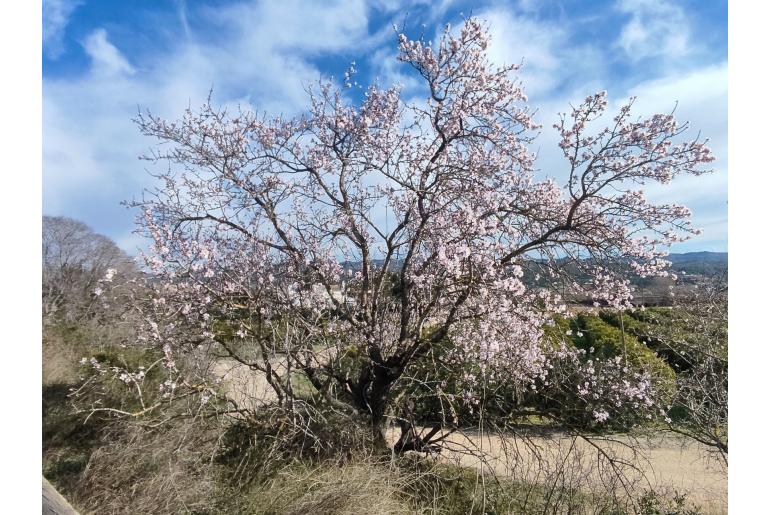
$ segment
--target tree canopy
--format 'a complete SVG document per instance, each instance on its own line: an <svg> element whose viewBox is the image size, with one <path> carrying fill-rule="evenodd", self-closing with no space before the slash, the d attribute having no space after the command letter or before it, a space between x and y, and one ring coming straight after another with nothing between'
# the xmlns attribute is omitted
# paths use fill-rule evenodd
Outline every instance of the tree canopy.
<svg viewBox="0 0 770 515"><path fill-rule="evenodd" d="M649 370L614 359L598 365L582 350L545 338L554 313L565 312L564 291L589 295L602 305L622 308L631 297L626 268L641 276L667 275L667 246L696 234L685 206L649 203L641 188L649 183L667 184L681 174L702 174L713 157L703 141L683 138L684 130L669 113L642 119L632 116L632 99L610 114L605 92L590 95L555 123L564 157L565 184L535 174L535 157L529 148L538 129L521 85L513 78L518 66L493 66L486 53L489 36L480 20L469 19L458 30L448 28L436 43L399 35L399 58L423 82L426 100L412 103L403 98L398 87L371 86L357 105L329 81L310 87L308 112L294 118L262 116L246 110L218 109L209 102L172 122L144 113L136 119L140 130L160 143L147 159L159 165L159 186L134 205L143 209L138 224L154 243L145 258L153 277L154 298L145 307L146 341L164 351L167 397L200 395L205 404L220 394L201 355L226 357L265 377L275 395L274 404L295 415L313 411L297 387L297 374L312 385L316 400L353 418L366 419L382 442L387 424L397 422L401 429L397 450L422 450L440 442L440 428L454 424L443 403L479 404L485 382L498 377L530 394L547 389L555 378L569 376L596 423L603 423L623 405L656 412L655 389ZM448 396L439 381L431 386L431 395L441 399L430 434L418 437L411 418L418 388L413 370L444 366L433 358L438 345L448 346L449 358L464 365L453 370L460 389ZM526 288L521 276L532 266L546 277L545 288ZM260 411L229 396L223 406L237 412Z"/></svg>

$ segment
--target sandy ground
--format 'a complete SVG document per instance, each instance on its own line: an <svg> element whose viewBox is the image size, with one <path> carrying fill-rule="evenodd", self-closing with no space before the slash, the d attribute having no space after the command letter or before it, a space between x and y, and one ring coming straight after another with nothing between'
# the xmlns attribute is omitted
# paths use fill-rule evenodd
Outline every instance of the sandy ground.
<svg viewBox="0 0 770 515"><path fill-rule="evenodd" d="M489 435L474 431L462 431L448 437L439 459L496 473L534 481L547 481L557 477L571 477L570 487L617 489L623 485L611 484L608 478L616 477L608 458L615 460L628 476L631 487L638 492L651 489L661 492L687 493L687 499L700 505L707 514L727 514L727 472L721 464L710 458L704 447L694 442L663 433L651 438L640 439L625 435L619 435L590 442L561 433L548 436ZM238 405L255 407L274 400L275 396L263 375L236 362L222 360L215 365L214 374L220 377ZM395 442L396 434L394 429L389 436Z"/></svg>
<svg viewBox="0 0 770 515"><path fill-rule="evenodd" d="M705 513L714 514L727 513L727 470L709 454L704 447L694 442L670 435L661 435L651 438L639 438L626 435L615 435L589 441L561 433L547 436L517 435L484 435L477 431L464 431L450 436L447 441L448 450L441 453L441 459L458 464L535 482L551 482L563 477L569 481L569 486L594 490L621 491L624 485L618 484L609 459L615 460L628 479L627 487L639 492L651 489L661 492L687 494L687 499L701 506Z"/></svg>
<svg viewBox="0 0 770 515"><path fill-rule="evenodd" d="M212 372L214 376L220 378L229 396L240 406L254 407L264 403L273 402L276 398L275 394L263 374L233 360L220 360L213 365Z"/></svg>

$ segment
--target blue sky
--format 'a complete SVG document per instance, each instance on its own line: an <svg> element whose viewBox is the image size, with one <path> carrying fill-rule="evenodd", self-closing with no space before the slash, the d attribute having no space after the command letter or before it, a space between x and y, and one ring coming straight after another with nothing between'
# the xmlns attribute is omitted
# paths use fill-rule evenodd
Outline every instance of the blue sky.
<svg viewBox="0 0 770 515"><path fill-rule="evenodd" d="M713 175L677 180L671 186L650 190L651 199L685 204L693 209L695 223L705 234L672 250L727 250L727 1L614 0L610 1L487 1L353 0L316 2L292 0L268 1L159 1L43 0L43 213L70 216L111 237L131 254L142 242L132 234L134 214L119 203L136 197L153 182L138 157L154 143L140 136L131 120L139 107L175 119L188 104L199 105L212 89L215 103L237 103L270 113L297 114L307 105L303 86L321 76L341 77L352 61L356 62L358 82L402 83L406 95L419 95L407 68L395 61L396 39L392 24L404 25L408 34L432 37L447 23L457 25L471 13L487 21L492 31L491 57L499 63L524 62L520 75L543 130L533 148L539 151L538 166L541 174L559 177L565 167L552 126L558 113L588 94L604 88L617 103L637 95L636 112L641 115L675 110L679 121L690 121L693 135L701 131L718 157Z"/></svg>

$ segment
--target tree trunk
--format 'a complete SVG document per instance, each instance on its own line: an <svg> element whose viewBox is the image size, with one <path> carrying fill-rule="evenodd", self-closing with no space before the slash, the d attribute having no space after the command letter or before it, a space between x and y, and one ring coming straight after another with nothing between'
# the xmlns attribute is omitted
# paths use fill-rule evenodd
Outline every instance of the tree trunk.
<svg viewBox="0 0 770 515"><path fill-rule="evenodd" d="M393 381L389 379L386 374L375 372L374 379L371 386L370 394L368 400L368 407L370 411L371 419L371 424L375 446L384 448L388 447L386 436L387 423L386 412L388 406L390 385L391 387Z"/></svg>
<svg viewBox="0 0 770 515"><path fill-rule="evenodd" d="M402 373L403 367L396 363L386 364L368 364L363 367L355 385L349 384L354 403L359 411L368 416L375 448L384 450L390 448L387 441L387 432L388 420L387 413L390 403L390 395L392 386Z"/></svg>

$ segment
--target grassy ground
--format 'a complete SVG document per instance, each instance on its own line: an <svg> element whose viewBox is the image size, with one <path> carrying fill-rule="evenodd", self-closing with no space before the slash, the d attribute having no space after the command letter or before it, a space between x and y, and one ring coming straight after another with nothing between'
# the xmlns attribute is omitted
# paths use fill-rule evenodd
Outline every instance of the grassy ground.
<svg viewBox="0 0 770 515"><path fill-rule="evenodd" d="M245 442L222 437L229 421L198 419L171 420L154 428L103 417L73 414L68 396L82 372L76 361L96 353L128 360L137 359L129 349L101 344L98 332L60 327L47 330L44 344L43 427L43 473L81 513L136 513L350 514L430 513L434 514L495 513L661 513L689 513L686 500L647 493L643 487L633 499L614 498L610 490L600 491L589 486L581 475L516 475L482 467L461 457L461 450L440 459L411 456L398 458L353 452L340 456L311 458L284 448L279 460L270 457L269 438L254 432ZM470 433L455 437L474 440L487 451L500 452L501 442L491 442ZM233 386L246 376L225 367L226 377ZM554 449L552 440L535 442L542 447ZM678 466L686 466L688 459L680 457ZM272 459L278 466L264 466ZM250 386L262 392L258 384Z"/></svg>

